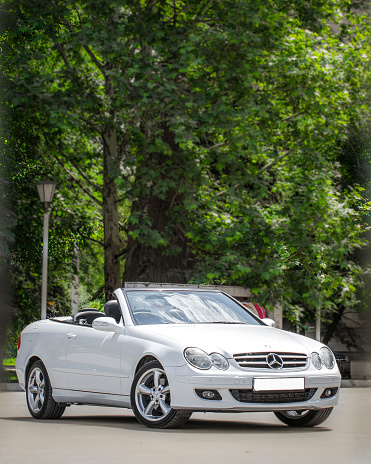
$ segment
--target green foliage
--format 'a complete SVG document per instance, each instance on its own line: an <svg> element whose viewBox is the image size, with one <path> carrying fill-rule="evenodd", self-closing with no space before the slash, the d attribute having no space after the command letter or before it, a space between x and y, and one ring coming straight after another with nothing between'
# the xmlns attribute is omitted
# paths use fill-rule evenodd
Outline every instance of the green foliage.
<svg viewBox="0 0 371 464"><path fill-rule="evenodd" d="M15 360L15 358L5 358L7 359L3 359L3 365L8 366L14 366Z"/></svg>
<svg viewBox="0 0 371 464"><path fill-rule="evenodd" d="M88 298L80 303L79 305L80 309L87 308L92 308L97 309L101 312L104 312L104 308L105 302L103 298L101 299L92 299Z"/></svg>
<svg viewBox="0 0 371 464"><path fill-rule="evenodd" d="M72 252L77 239L84 252L81 269L88 287L100 287L102 259L96 247L105 240L105 252L112 244L123 247L112 258L126 257L124 276L147 280L151 278L234 284L248 286L267 309L280 300L289 319L300 324L313 319L318 306L329 321L339 305L358 306L357 290L362 286L363 272L354 256L364 244L365 216L370 206L353 183L349 185L338 162L340 150L349 135L349 127L357 127L368 111L365 99L370 41L368 21L342 0L318 0L314 2L281 0L267 2L245 1L100 1L74 2L67 0L52 5L46 1L16 0L3 3L10 24L3 45L9 79L9 99L31 127L37 143L27 140L25 146L36 145L34 157L27 164L28 186L34 188L36 178L50 171L58 180L58 195L54 208L51 267L60 273L54 281L62 290L73 264ZM33 274L40 251L39 232L23 242L15 237L15 263L22 267L26 259ZM18 222L28 231L40 229L40 209L28 199L24 185ZM101 220L108 216L108 197L116 195L120 222L108 243L109 232ZM28 213L32 211L34 220L31 226ZM105 270L112 264L105 259Z"/></svg>

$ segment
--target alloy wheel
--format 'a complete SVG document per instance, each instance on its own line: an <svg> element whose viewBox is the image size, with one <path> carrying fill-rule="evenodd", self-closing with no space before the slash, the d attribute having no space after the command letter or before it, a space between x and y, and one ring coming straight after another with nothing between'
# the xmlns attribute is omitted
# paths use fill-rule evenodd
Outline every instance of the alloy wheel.
<svg viewBox="0 0 371 464"><path fill-rule="evenodd" d="M45 379L43 373L39 367L34 367L30 373L27 387L28 395L28 400L30 407L34 413L38 413L42 409L45 399Z"/></svg>
<svg viewBox="0 0 371 464"><path fill-rule="evenodd" d="M171 412L170 401L170 389L165 371L159 368L152 368L143 374L137 384L135 391L135 397L136 405L142 417L150 421L158 421L163 419Z"/></svg>

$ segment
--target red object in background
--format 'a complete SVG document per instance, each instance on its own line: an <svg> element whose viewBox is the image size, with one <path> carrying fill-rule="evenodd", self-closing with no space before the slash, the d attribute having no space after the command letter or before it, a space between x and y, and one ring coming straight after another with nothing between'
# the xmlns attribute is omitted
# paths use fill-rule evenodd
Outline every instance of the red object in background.
<svg viewBox="0 0 371 464"><path fill-rule="evenodd" d="M255 314L260 318L262 319L266 317L266 310L263 308L258 304L244 302L243 305L247 307Z"/></svg>
<svg viewBox="0 0 371 464"><path fill-rule="evenodd" d="M262 319L266 317L266 310L263 308L259 306L261 305L257 304L253 304L257 311L260 318Z"/></svg>

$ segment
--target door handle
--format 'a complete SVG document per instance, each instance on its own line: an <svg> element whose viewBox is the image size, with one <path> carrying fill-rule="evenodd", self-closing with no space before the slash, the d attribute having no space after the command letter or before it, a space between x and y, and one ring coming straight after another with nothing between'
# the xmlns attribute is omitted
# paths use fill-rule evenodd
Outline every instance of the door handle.
<svg viewBox="0 0 371 464"><path fill-rule="evenodd" d="M76 334L73 332L71 332L67 334L67 338L70 339L74 339L76 338Z"/></svg>

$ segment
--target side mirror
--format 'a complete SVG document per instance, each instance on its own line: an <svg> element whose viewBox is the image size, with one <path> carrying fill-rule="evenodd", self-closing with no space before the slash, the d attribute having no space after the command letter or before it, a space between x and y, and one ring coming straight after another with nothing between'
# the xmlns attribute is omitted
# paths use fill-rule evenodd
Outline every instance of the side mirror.
<svg viewBox="0 0 371 464"><path fill-rule="evenodd" d="M276 322L273 320L269 318L264 318L260 320L265 323L267 326L272 327L276 327Z"/></svg>
<svg viewBox="0 0 371 464"><path fill-rule="evenodd" d="M96 318L92 323L92 327L97 330L108 332L122 333L121 332L121 327L120 325L116 323L115 319L111 317L99 317L101 318Z"/></svg>

